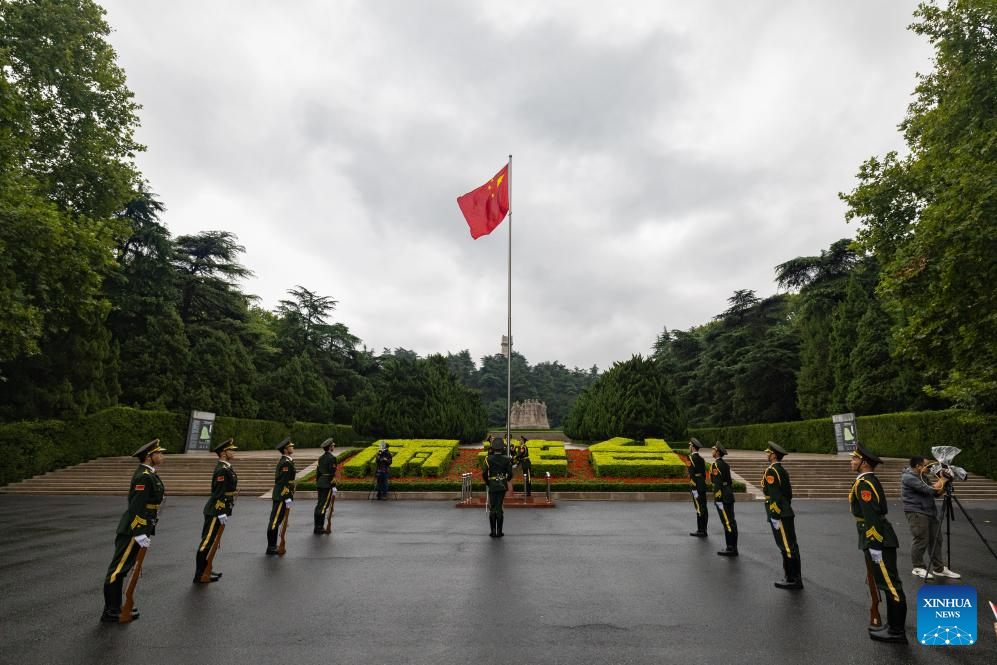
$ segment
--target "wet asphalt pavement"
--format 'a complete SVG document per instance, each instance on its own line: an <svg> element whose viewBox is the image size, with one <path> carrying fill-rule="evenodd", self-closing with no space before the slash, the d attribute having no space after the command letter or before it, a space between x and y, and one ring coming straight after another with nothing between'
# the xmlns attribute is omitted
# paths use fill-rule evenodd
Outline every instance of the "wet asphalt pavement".
<svg viewBox="0 0 997 665"><path fill-rule="evenodd" d="M489 539L484 511L454 508L452 503L339 501L331 536L311 535L311 501L299 500L292 513L285 558L263 556L270 501L244 498L237 503L214 566L225 575L217 585L193 585L194 550L200 534L202 497L168 497L135 597L142 618L126 627L99 623L102 579L113 550L114 529L126 502L123 497L33 497L0 495L0 663L393 663L475 664L778 663L807 664L996 663L997 643L987 600L997 600L997 563L960 513L953 525L953 566L978 591L979 642L973 646L929 647L915 643L916 591L923 582L910 576L908 528L898 505L891 504L891 518L901 539L900 570L909 599L908 647L873 643L866 635L869 598L852 520L844 501L798 501L795 506L806 590L788 593L771 586L782 575L778 553L758 502L737 504L742 557L728 560L715 555L723 541L716 515L711 515L709 540L689 538L695 520L689 503L562 502L555 510L507 510L505 539ZM997 503L972 502L965 505L993 548L997 549Z"/></svg>

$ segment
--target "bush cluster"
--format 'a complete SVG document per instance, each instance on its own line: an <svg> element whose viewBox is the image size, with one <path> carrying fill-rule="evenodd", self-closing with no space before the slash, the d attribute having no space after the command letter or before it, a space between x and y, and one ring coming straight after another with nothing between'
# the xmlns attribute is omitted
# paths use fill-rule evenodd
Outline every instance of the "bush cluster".
<svg viewBox="0 0 997 665"><path fill-rule="evenodd" d="M548 472L553 476L567 477L568 473L568 462L563 441L528 440L527 445L531 463L531 473L535 479ZM477 455L477 468L483 468L488 451L483 451Z"/></svg>
<svg viewBox="0 0 997 665"><path fill-rule="evenodd" d="M436 477L445 476L459 449L459 442L454 440L412 439L385 440L392 455L392 463L389 469L389 476L394 477L413 476ZM353 478L371 477L375 471L374 463L379 449L379 442L360 451L342 465L343 476Z"/></svg>

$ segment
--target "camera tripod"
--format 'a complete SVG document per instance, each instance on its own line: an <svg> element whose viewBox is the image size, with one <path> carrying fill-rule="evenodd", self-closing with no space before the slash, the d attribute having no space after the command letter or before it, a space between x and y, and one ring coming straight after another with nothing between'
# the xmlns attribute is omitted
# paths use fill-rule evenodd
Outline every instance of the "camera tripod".
<svg viewBox="0 0 997 665"><path fill-rule="evenodd" d="M966 519L976 532L981 540L996 560L997 554L980 531L973 520L957 497L955 496L951 481L945 484L945 495L942 506L942 509L945 521L946 535L947 558L946 565L951 568L951 523L955 518L953 502L959 507ZM941 528L941 524L939 524L939 532Z"/></svg>

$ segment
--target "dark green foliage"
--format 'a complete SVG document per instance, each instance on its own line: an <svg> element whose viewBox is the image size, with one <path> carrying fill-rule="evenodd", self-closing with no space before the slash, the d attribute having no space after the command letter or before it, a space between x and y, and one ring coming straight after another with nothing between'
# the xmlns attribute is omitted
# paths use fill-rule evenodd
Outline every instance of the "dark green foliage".
<svg viewBox="0 0 997 665"><path fill-rule="evenodd" d="M858 417L857 429L860 441L880 456L908 458L914 455L930 456L930 447L938 445L955 445L963 450L956 463L976 473L997 479L997 451L992 443L997 437L997 420L975 416L969 412L957 410L908 412ZM791 422L771 423L729 427L703 428L690 428L690 435L695 436L705 443L719 441L729 448L763 450L769 440L774 441L790 452L834 453L836 449L833 426L830 418Z"/></svg>
<svg viewBox="0 0 997 665"><path fill-rule="evenodd" d="M630 361L615 364L577 399L564 425L566 434L572 438L591 440L604 440L616 436L638 439L657 437L673 440L684 438L686 431L686 418L675 397L674 390L652 360L635 354Z"/></svg>
<svg viewBox="0 0 997 665"><path fill-rule="evenodd" d="M158 437L171 455L183 453L189 416L185 414L115 407L69 422L54 420L0 424L0 459L5 460L0 470L0 485L14 482L58 468L74 465L97 457L129 455L143 444ZM288 435L302 447L316 447L329 436L333 436L341 447L366 442L356 435L350 426L296 422L289 426L278 422L219 417L212 434L215 442L234 436L240 449L247 450L270 449Z"/></svg>
<svg viewBox="0 0 997 665"><path fill-rule="evenodd" d="M450 370L445 358L438 356L421 359L403 355L384 357L383 365L372 386L364 390L357 399L352 425L358 433L376 438L414 438L457 439L464 442L481 441L487 433L487 416L479 393L464 386Z"/></svg>

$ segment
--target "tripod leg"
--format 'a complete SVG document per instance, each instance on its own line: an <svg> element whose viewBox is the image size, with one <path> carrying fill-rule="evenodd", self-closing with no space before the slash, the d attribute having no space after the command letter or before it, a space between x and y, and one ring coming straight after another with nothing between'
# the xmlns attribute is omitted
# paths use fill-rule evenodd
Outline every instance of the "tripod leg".
<svg viewBox="0 0 997 665"><path fill-rule="evenodd" d="M991 547L989 543L977 527L974 522L957 497L953 495L950 497L954 500L964 515L984 544L996 560L997 559L997 555Z"/></svg>

